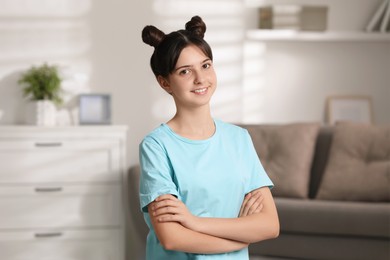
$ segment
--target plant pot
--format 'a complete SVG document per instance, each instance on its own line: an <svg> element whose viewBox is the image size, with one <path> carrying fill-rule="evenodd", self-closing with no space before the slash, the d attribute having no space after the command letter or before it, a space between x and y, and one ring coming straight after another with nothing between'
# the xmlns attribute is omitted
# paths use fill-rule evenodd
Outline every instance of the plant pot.
<svg viewBox="0 0 390 260"><path fill-rule="evenodd" d="M37 101L33 101L28 104L27 109L27 123L39 126L55 126L56 124L56 108L55 104L51 101L47 100L41 100Z"/></svg>

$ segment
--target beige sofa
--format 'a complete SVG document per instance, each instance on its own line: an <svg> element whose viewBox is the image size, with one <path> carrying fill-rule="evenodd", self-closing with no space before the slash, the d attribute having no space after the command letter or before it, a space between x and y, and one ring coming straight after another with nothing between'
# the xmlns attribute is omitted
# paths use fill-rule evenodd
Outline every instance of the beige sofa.
<svg viewBox="0 0 390 260"><path fill-rule="evenodd" d="M275 185L272 191L278 211L281 225L281 232L279 238L250 245L250 254L257 259L365 259L386 260L390 258L390 126L375 126L347 123L342 123L331 127L321 126L316 123L297 123L278 125L239 125L249 130L257 152L265 168ZM138 195L139 166L133 166L129 171L130 211L129 216L136 230L136 238L140 249L138 259L143 259L147 229L139 208Z"/></svg>

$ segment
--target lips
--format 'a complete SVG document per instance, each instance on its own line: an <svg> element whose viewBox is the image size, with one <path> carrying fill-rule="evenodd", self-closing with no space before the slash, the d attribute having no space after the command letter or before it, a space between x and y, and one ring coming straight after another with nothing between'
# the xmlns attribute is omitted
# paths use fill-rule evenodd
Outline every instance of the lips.
<svg viewBox="0 0 390 260"><path fill-rule="evenodd" d="M199 95L207 93L207 87L203 88L196 89L190 92L196 93L194 94L199 94Z"/></svg>

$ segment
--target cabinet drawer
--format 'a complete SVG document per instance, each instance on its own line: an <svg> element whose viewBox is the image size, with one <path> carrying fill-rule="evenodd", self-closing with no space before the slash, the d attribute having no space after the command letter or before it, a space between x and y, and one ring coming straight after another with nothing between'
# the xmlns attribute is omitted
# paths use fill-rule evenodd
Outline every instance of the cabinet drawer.
<svg viewBox="0 0 390 260"><path fill-rule="evenodd" d="M103 260L124 260L123 240L123 235L119 230L111 229L103 230L48 230L26 231L4 232L0 231L0 245L1 259L12 260Z"/></svg>
<svg viewBox="0 0 390 260"><path fill-rule="evenodd" d="M88 140L78 139L54 140L38 139L38 141L30 141L26 140L14 141L0 141L0 183L30 183L53 182L95 182L110 181L119 182L121 177L121 164L120 145L118 141L110 140Z"/></svg>
<svg viewBox="0 0 390 260"><path fill-rule="evenodd" d="M119 226L121 222L122 207L121 202L121 185L72 185L34 186L30 185L22 186L2 186L0 189L0 229L11 228L32 228L39 227L48 228L73 227Z"/></svg>

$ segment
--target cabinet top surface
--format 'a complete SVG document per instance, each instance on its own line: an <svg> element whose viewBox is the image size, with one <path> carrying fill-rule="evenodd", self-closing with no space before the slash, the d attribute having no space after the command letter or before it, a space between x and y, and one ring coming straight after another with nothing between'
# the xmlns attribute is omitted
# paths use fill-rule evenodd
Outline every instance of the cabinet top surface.
<svg viewBox="0 0 390 260"><path fill-rule="evenodd" d="M71 130L94 129L100 129L104 130L113 129L120 129L124 130L128 128L128 126L126 125L82 125L62 126L39 126L31 125L17 124L15 125L0 125L0 129L16 129L27 130L25 129L32 130L68 130L73 131Z"/></svg>
<svg viewBox="0 0 390 260"><path fill-rule="evenodd" d="M126 133L128 129L128 125L101 125L97 126L93 125L64 126L46 127L27 125L0 125L0 137L8 137L29 136L46 135L44 136L54 135L52 136L73 135L91 136L112 135L122 135Z"/></svg>

